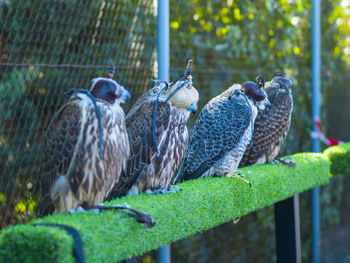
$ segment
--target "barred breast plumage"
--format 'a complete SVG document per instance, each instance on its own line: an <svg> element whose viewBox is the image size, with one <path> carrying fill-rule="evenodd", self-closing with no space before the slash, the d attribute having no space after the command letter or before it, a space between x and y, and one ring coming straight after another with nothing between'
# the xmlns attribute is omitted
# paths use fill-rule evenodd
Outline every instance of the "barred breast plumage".
<svg viewBox="0 0 350 263"><path fill-rule="evenodd" d="M255 123L253 141L251 145L244 154L239 166L242 167L249 165L255 164L270 163L278 156L281 146L287 136L290 126L293 107L293 100L291 91L292 83L291 81L283 76L277 76L272 79L272 81L266 84L266 90L271 106L263 110L259 110Z"/></svg>
<svg viewBox="0 0 350 263"><path fill-rule="evenodd" d="M252 137L252 126L257 114L257 110L256 103L263 107L266 96L265 92L257 85L251 82L247 82L242 85L234 85L218 96L209 101L202 110L194 126L185 156L175 180L177 182L208 176L223 176L235 172L242 156Z"/></svg>

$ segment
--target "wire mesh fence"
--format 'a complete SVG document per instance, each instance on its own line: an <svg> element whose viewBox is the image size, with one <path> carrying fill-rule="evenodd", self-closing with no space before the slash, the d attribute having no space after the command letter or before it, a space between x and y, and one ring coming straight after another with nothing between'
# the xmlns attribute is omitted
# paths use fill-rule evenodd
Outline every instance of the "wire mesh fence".
<svg viewBox="0 0 350 263"><path fill-rule="evenodd" d="M37 197L42 135L55 110L64 102L63 93L72 88L86 88L93 77L105 75L110 61L114 61L117 70L115 79L131 91L133 99L124 107L126 111L143 92L150 87L149 80L155 77L156 42L155 37L155 0L96 0L92 1L74 0L48 1L32 0L0 0L0 228L10 224L25 222L34 217ZM171 66L170 79L174 79L183 69L188 59L194 59L193 71L194 83L200 92L200 109L209 100L232 84L254 79L258 74L264 73L269 80L275 70L285 71L293 80L294 109L291 130L286 143L282 150L283 154L309 150L309 133L312 122L309 117L311 89L309 26L310 1L225 1L171 0L170 5L170 52ZM274 262L275 247L272 207L243 218L238 224L228 223L210 231L172 244L172 261L177 262L214 262ZM334 25L337 17L334 11L341 0L321 1L325 19L322 19L322 58L326 67L322 67L323 118L329 120L330 133L344 141L350 140L349 134L350 124L346 113L350 111L350 105L339 103L350 98L347 90L349 75L342 53L336 48L343 32ZM323 226L334 224L341 226L348 224L343 213L350 205L345 202L344 189L338 189L345 179L341 178L331 187L323 190ZM308 216L302 217L303 259L310 260L310 237ZM302 215L308 214L308 194L303 194ZM155 260L155 251L137 260L147 262ZM333 203L343 203L339 212ZM190 128L194 123L195 118L191 117L189 123ZM325 249L331 247L325 238ZM339 218L333 222L329 218Z"/></svg>
<svg viewBox="0 0 350 263"><path fill-rule="evenodd" d="M154 77L155 26L152 0L116 1L14 1L0 2L0 123L0 227L26 221L35 215L34 207L37 202L37 196L41 146L41 139L45 128L56 110L64 101L63 93L72 88L87 88L91 79L99 75L106 75L109 61L114 61L116 68L116 80L132 91L134 100L148 88L148 80Z"/></svg>

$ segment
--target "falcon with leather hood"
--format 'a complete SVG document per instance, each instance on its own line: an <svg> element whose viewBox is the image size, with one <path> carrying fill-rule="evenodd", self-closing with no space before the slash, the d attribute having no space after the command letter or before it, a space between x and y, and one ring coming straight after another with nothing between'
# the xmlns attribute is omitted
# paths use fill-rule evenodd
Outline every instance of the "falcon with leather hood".
<svg viewBox="0 0 350 263"><path fill-rule="evenodd" d="M254 134L252 143L245 152L239 166L240 167L256 164L270 163L275 160L279 153L282 144L287 136L290 126L293 107L293 101L291 89L292 87L292 81L284 76L286 74L277 71L274 78L266 84L265 90L271 105L263 110L259 110L254 126ZM281 162L290 166L295 166L295 164L279 160Z"/></svg>
<svg viewBox="0 0 350 263"><path fill-rule="evenodd" d="M40 191L41 195L40 208L40 214L44 215L62 213L75 210L80 206L87 208L93 207L100 204L111 190L115 182L119 181L121 170L126 167L127 159L130 153L129 144L125 123L125 114L120 104L130 97L130 93L115 81L109 78L98 77L92 80L89 90L75 90L67 102L58 110L49 124L46 132L41 167L41 178Z"/></svg>
<svg viewBox="0 0 350 263"><path fill-rule="evenodd" d="M138 99L131 109L126 118L126 125L129 136L131 154L128 160L126 168L122 173L122 178L115 186L108 200L125 195L133 195L144 192L157 193L167 193L169 189L170 181L172 177L179 167L188 143L189 135L186 125L191 113L195 114L197 109L197 102L199 98L199 93L192 84L192 77L190 68L192 61L189 62L185 70L177 80L169 84L164 81L158 81L158 85L151 89Z"/></svg>

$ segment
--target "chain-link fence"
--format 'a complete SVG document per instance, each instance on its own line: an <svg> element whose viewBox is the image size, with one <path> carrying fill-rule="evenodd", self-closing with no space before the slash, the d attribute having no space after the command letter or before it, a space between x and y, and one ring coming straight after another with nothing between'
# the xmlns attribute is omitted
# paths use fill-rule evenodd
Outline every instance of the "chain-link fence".
<svg viewBox="0 0 350 263"><path fill-rule="evenodd" d="M63 93L72 88L87 88L91 79L99 75L106 75L108 64L112 61L117 65L115 79L130 90L133 96L133 101L148 88L148 82L154 75L155 30L153 6L153 0L83 1L74 0L54 1L35 0L31 1L5 0L0 3L0 124L0 228L8 224L22 223L35 216L34 208L37 202L37 195L42 135L53 114L64 101Z"/></svg>
<svg viewBox="0 0 350 263"><path fill-rule="evenodd" d="M126 111L144 90L150 87L149 80L155 77L156 44L155 37L156 26L154 12L156 0L101 0L87 1L69 0L51 1L29 0L0 0L0 227L23 222L35 217L42 136L46 126L55 111L64 101L63 93L71 88L86 88L92 77L106 74L110 61L114 61L117 70L115 79L131 91L133 100L124 107ZM234 83L255 79L258 74L264 73L269 80L275 70L284 71L293 79L294 110L291 130L287 141L282 150L283 154L310 150L310 130L312 122L310 118L311 77L310 68L310 1L293 0L287 1L260 1L170 0L170 51L171 79L175 78L191 57L194 61L193 70L194 83L200 92L200 108L211 98ZM228 223L205 233L172 244L172 261L177 262L275 262L274 226L273 209L267 208L241 219L238 224ZM322 1L322 66L323 119L329 134L344 141L350 141L349 102L349 73L344 52L347 28L340 23L348 24L349 6L344 7L343 0ZM350 189L345 177L339 177L322 190L324 239L322 244L325 251L334 251L331 240L333 231L326 226L335 225L335 231L344 232L350 222L345 220L350 205L344 193ZM301 198L303 260L310 261L310 243L309 196L306 192ZM155 256L154 252L137 259L144 262L155 261ZM195 118L190 118L189 127L194 123Z"/></svg>

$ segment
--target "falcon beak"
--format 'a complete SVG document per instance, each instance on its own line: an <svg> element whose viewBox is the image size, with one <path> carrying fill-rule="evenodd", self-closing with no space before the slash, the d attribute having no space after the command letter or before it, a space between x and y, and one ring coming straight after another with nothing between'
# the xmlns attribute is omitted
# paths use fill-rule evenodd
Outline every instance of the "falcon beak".
<svg viewBox="0 0 350 263"><path fill-rule="evenodd" d="M192 102L192 104L186 109L189 111L194 115L196 114L197 110L197 103L196 102Z"/></svg>
<svg viewBox="0 0 350 263"><path fill-rule="evenodd" d="M131 93L130 95L129 91L124 88L122 92L122 96L121 97L123 101L127 101L126 100L131 98Z"/></svg>
<svg viewBox="0 0 350 263"><path fill-rule="evenodd" d="M271 106L271 104L269 100L267 98L264 104L266 108L267 107Z"/></svg>

